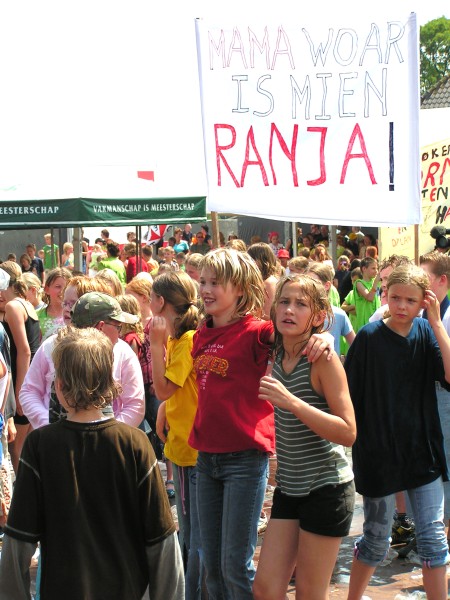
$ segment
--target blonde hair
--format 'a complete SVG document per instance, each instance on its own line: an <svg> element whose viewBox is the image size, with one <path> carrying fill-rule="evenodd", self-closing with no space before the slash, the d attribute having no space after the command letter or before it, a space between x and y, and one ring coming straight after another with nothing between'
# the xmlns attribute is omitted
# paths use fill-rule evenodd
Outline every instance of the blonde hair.
<svg viewBox="0 0 450 600"><path fill-rule="evenodd" d="M58 334L52 356L55 368L55 376L61 384L61 390L68 405L78 411L93 408L101 409L110 404L116 399L121 390L120 385L113 380L113 346L110 340L102 333L94 328L88 328L80 329L72 327L62 328Z"/></svg>
<svg viewBox="0 0 450 600"><path fill-rule="evenodd" d="M430 281L428 276L423 269L412 264L413 265L401 265L394 269L388 278L387 285L388 291L392 285L412 285L417 287L422 290L424 296L426 291L430 289Z"/></svg>
<svg viewBox="0 0 450 600"><path fill-rule="evenodd" d="M99 271L94 277L99 279L105 281L109 287L109 293L114 297L123 294L123 286L115 272L110 269L106 268Z"/></svg>
<svg viewBox="0 0 450 600"><path fill-rule="evenodd" d="M305 273L306 275L310 272L315 273L320 280L323 284L327 283L331 283L333 280L333 270L329 265L318 262L312 262L308 264L308 267Z"/></svg>
<svg viewBox="0 0 450 600"><path fill-rule="evenodd" d="M438 277L445 275L447 278L449 286L450 284L450 256L441 252L435 251L420 256L420 265L425 264L429 264L431 268L432 273Z"/></svg>
<svg viewBox="0 0 450 600"><path fill-rule="evenodd" d="M162 274L166 272L175 271L174 267L170 264L166 263L160 263L158 269L157 273L155 274L154 281Z"/></svg>
<svg viewBox="0 0 450 600"><path fill-rule="evenodd" d="M35 288L36 290L36 297L39 303L42 301L42 296L43 290L41 280L34 273L28 272L27 273L23 273L22 278L28 290Z"/></svg>
<svg viewBox="0 0 450 600"><path fill-rule="evenodd" d="M150 300L151 292L153 287L153 283L150 279L139 276L135 276L126 286L126 292L132 292L136 294L144 296Z"/></svg>
<svg viewBox="0 0 450 600"><path fill-rule="evenodd" d="M203 255L199 253L193 253L195 254L191 254L187 255L186 259L185 266L191 266L199 271L200 271L202 266L203 260Z"/></svg>
<svg viewBox="0 0 450 600"><path fill-rule="evenodd" d="M136 333L141 342L145 341L144 340L144 331L141 318L141 313L138 301L134 297L130 295L123 294L116 297L123 311L133 315L137 315L139 317L139 321L134 324L122 323L122 327L120 337L122 338L128 333L132 332Z"/></svg>
<svg viewBox="0 0 450 600"><path fill-rule="evenodd" d="M304 272L309 266L310 262L307 257L302 256L298 256L293 258L288 262L288 267L289 269L293 269Z"/></svg>
<svg viewBox="0 0 450 600"><path fill-rule="evenodd" d="M63 252L66 253L69 248L72 248L72 251L74 247L72 243L70 242L65 242L63 246Z"/></svg>
<svg viewBox="0 0 450 600"><path fill-rule="evenodd" d="M225 246L226 248L235 250L241 252L245 252L247 251L247 247L244 241L240 239L231 239L230 241L229 239Z"/></svg>
<svg viewBox="0 0 450 600"><path fill-rule="evenodd" d="M71 278L68 282L65 288L72 287L76 288L76 292L78 297L79 298L86 293L95 291L111 295L111 289L106 280L101 279L96 277L92 278L82 275L78 275Z"/></svg>
<svg viewBox="0 0 450 600"><path fill-rule="evenodd" d="M239 288L242 295L239 298L232 318L242 317L248 314L252 314L256 316L260 316L263 310L265 298L265 293L264 286L261 274L253 259L246 253L226 248L220 248L209 252L204 256L202 266L202 271L208 269L213 270L218 284L225 286L229 283L234 287ZM207 315L206 311L203 307L204 314Z"/></svg>
<svg viewBox="0 0 450 600"><path fill-rule="evenodd" d="M283 339L277 328L276 319L276 310L283 292L285 285L292 283L297 283L300 287L300 293L304 295L308 300L311 311L311 315L303 333L309 333L310 336L315 333L321 333L330 329L334 320L334 315L329 301L327 292L322 283L305 274L299 275L295 274L286 276L278 282L276 289L274 301L271 310L271 317L274 327L274 354L284 356L284 352ZM319 325L313 325L314 318L321 315L324 316Z"/></svg>
<svg viewBox="0 0 450 600"><path fill-rule="evenodd" d="M17 262L11 261L6 261L0 264L0 268L4 270L10 277L9 286L13 288L15 295L24 299L26 299L27 292L27 288L23 278L22 272L20 267Z"/></svg>
<svg viewBox="0 0 450 600"><path fill-rule="evenodd" d="M136 256L136 243L132 242L131 242L127 244L126 244L123 249L124 253L131 256Z"/></svg>
<svg viewBox="0 0 450 600"><path fill-rule="evenodd" d="M197 305L197 289L191 278L184 271L172 271L161 274L155 281L153 287L153 293L160 297L164 298L164 301L171 305L175 311L177 315L174 322L175 334L175 338L179 339L186 331L197 329L199 318L199 313Z"/></svg>

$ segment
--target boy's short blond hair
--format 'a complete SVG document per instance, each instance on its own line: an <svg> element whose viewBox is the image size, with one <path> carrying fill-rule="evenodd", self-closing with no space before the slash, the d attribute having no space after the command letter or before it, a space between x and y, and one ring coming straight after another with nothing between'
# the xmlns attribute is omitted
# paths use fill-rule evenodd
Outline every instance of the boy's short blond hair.
<svg viewBox="0 0 450 600"><path fill-rule="evenodd" d="M55 368L55 377L59 380L62 393L68 405L78 411L94 408L101 409L110 404L116 399L121 390L120 385L113 379L113 346L110 340L101 332L94 328L79 329L72 327L60 329L52 355Z"/></svg>
<svg viewBox="0 0 450 600"><path fill-rule="evenodd" d="M437 251L433 251L420 256L420 265L425 264L430 265L431 272L438 277L445 275L447 278L448 287L450 287L450 255L442 253Z"/></svg>
<svg viewBox="0 0 450 600"><path fill-rule="evenodd" d="M95 292L93 291L104 293L111 295L111 287L105 279L96 277L92 278L84 275L78 275L80 276L75 276L68 280L66 288L69 287L74 287L76 291L78 298L85 294L89 292Z"/></svg>
<svg viewBox="0 0 450 600"><path fill-rule="evenodd" d="M198 253L195 253L187 255L186 262L186 266L191 266L199 271L201 270L201 268L203 261L204 256L202 254Z"/></svg>
<svg viewBox="0 0 450 600"><path fill-rule="evenodd" d="M114 297L123 293L123 287L121 282L116 273L107 267L106 269L103 269L96 274L95 277L106 282L108 284L110 292L109 293Z"/></svg>

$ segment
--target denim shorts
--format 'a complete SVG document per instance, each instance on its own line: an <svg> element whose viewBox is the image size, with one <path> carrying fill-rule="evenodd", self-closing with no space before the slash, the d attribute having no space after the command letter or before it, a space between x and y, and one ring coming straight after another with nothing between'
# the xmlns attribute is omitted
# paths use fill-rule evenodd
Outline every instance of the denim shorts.
<svg viewBox="0 0 450 600"><path fill-rule="evenodd" d="M429 483L406 491L412 511L415 523L417 550L424 567L440 567L449 563L448 547L443 518L444 494L442 476ZM355 545L355 557L362 562L373 567L377 566L384 558L389 549L395 503L395 493L387 496L376 498L364 497L364 517L363 534L357 541Z"/></svg>
<svg viewBox="0 0 450 600"><path fill-rule="evenodd" d="M271 519L284 519L299 520L299 527L305 531L319 535L333 537L346 537L350 530L353 514L355 499L355 487L353 480L342 484L325 486L313 491L309 495L300 497L284 495L278 487L274 491Z"/></svg>

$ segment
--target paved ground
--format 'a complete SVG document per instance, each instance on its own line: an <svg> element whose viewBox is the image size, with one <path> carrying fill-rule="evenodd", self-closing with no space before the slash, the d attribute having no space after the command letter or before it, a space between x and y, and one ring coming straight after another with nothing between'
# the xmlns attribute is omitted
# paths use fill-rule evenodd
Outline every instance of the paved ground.
<svg viewBox="0 0 450 600"><path fill-rule="evenodd" d="M385 565L378 568L365 593L364 600L421 600L427 598L423 590L421 568L407 559L392 558L388 557ZM363 516L362 497L357 493L354 516L349 536L343 540L338 559L333 575L329 594L330 600L346 600L347 596L350 571L353 555L354 542L362 534ZM265 512L270 515L271 498L272 494L268 489L265 501ZM271 472L269 483L274 485L275 460L271 460ZM295 599L295 587L291 586L288 591L287 598L291 600ZM260 548L258 547L255 557L257 563ZM263 534L259 539L259 546L263 541Z"/></svg>
<svg viewBox="0 0 450 600"><path fill-rule="evenodd" d="M407 560L393 558L387 560L385 565L379 568L366 591L364 600L421 600L426 598L423 591L421 570L419 566ZM355 512L350 535L344 539L341 548L330 586L330 600L346 600L354 540L362 533L363 516L361 496L357 495ZM265 502L265 511L269 517L270 513L272 491L268 489ZM288 590L287 599L295 600L295 587L291 586ZM264 535L259 537L259 542L255 557L256 565L259 556L260 548ZM271 477L268 484L274 484L273 474L275 463L271 460ZM35 566L32 566L32 591L34 591ZM147 594L143 600L148 600ZM173 506L174 501L170 501Z"/></svg>
<svg viewBox="0 0 450 600"><path fill-rule="evenodd" d="M420 567L406 560L392 558L385 566L379 567L365 594L367 600L405 600L409 598L416 600L422 599L418 592L423 592L421 571ZM358 494L355 512L350 535L343 540L330 587L330 600L343 600L347 598L348 585L354 542L357 537L362 533L363 515L361 498ZM291 600L295 599L295 586L290 586L287 597ZM259 554L259 547L255 557L256 561ZM263 543L263 536L260 536L260 543ZM271 509L267 507L267 513Z"/></svg>

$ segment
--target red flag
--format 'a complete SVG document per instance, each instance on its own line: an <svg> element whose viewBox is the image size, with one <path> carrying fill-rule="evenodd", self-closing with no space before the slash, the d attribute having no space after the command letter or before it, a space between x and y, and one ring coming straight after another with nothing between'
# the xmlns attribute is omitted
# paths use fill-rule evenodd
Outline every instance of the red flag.
<svg viewBox="0 0 450 600"><path fill-rule="evenodd" d="M158 242L164 235L167 229L171 225L153 225L149 227L147 234L143 238L147 240L147 244L154 244Z"/></svg>

